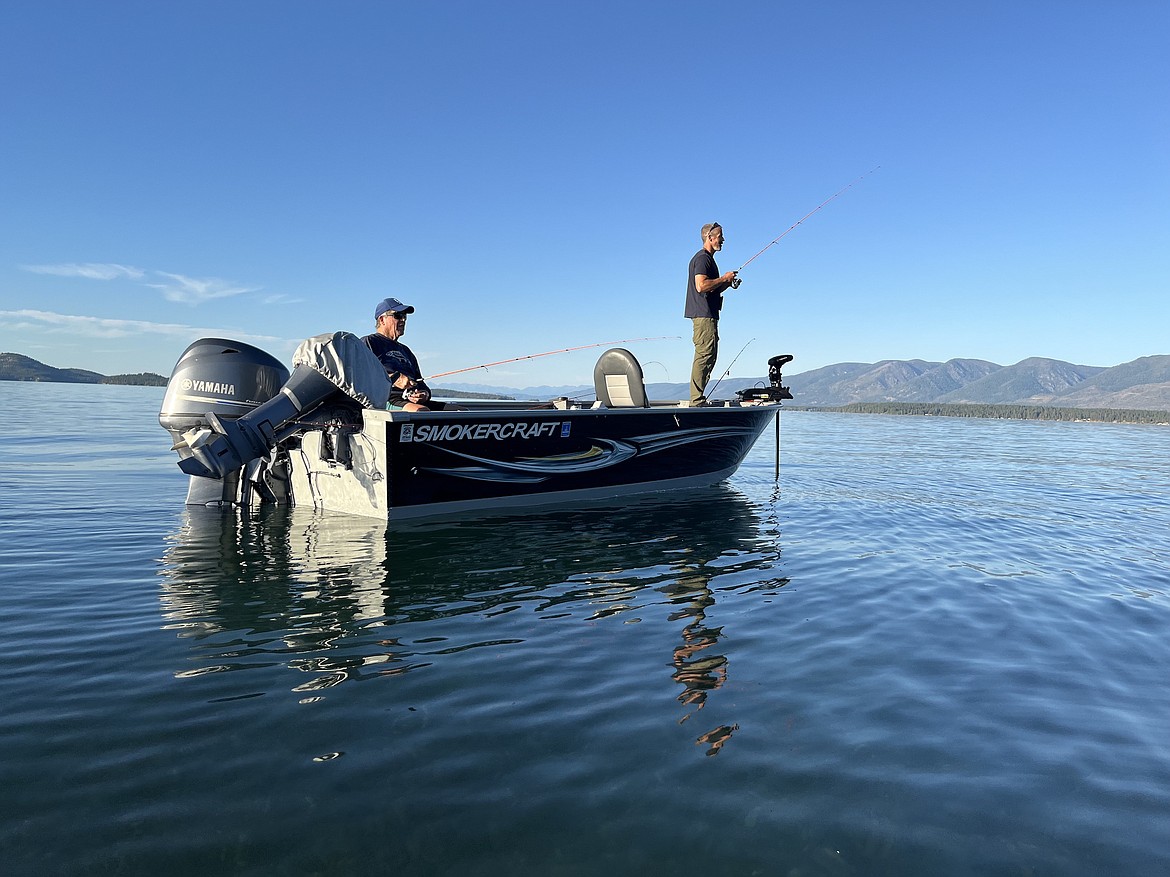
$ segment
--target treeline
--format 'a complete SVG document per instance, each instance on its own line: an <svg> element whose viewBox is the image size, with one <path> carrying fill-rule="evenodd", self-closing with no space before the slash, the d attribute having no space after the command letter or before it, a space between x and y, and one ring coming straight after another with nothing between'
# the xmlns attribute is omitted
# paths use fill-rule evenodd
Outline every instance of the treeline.
<svg viewBox="0 0 1170 877"><path fill-rule="evenodd" d="M166 386L169 379L154 373L137 373L129 374L106 376L101 379L101 384L148 386Z"/></svg>
<svg viewBox="0 0 1170 877"><path fill-rule="evenodd" d="M1012 404L988 404L892 403L855 403L843 406L810 408L802 410L828 411L846 413L881 414L976 418L1121 423L1170 424L1170 412L1133 409L1070 408Z"/></svg>
<svg viewBox="0 0 1170 877"><path fill-rule="evenodd" d="M437 388L433 388L432 393L435 397L446 398L458 398L492 400L511 400L513 397L493 393Z"/></svg>

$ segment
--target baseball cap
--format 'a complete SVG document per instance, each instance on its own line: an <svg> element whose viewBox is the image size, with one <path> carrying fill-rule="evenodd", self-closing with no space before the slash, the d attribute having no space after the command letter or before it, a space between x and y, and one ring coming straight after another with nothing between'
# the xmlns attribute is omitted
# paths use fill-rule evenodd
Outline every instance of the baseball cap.
<svg viewBox="0 0 1170 877"><path fill-rule="evenodd" d="M414 306L406 305L395 298L386 298L378 304L375 310L375 320L379 319L385 312L405 313L410 314L415 312Z"/></svg>

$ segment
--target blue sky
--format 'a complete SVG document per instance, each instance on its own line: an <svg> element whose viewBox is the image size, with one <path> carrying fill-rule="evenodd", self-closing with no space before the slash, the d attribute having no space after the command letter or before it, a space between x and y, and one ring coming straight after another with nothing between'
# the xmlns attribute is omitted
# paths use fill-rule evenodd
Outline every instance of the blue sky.
<svg viewBox="0 0 1170 877"><path fill-rule="evenodd" d="M704 222L719 220L727 233L720 268L735 268L844 185L878 167L752 263L725 305L718 376L749 341L732 375L763 375L768 355L794 353L790 375L836 362L971 357L1007 365L1035 355L1106 367L1170 349L1170 4L1163 0L1002 0L961 4L925 0L761 2L247 2L12 2L0 4L0 347L61 367L167 374L188 342L210 334L256 343L287 362L298 340L327 331L371 332L374 303L391 294L417 307L405 338L430 374L567 347L643 337L679 337L633 344L650 380L686 381L691 357L690 324L682 316L686 269ZM589 382L598 348L474 371L448 380L517 386Z"/></svg>

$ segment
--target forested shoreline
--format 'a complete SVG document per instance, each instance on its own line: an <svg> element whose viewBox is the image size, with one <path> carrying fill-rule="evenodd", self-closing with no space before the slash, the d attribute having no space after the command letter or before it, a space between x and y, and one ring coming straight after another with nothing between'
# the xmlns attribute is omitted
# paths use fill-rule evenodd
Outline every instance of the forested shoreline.
<svg viewBox="0 0 1170 877"><path fill-rule="evenodd" d="M1163 411L1132 409L1080 408L1020 405L916 403L910 402L886 403L855 403L843 406L825 407L796 407L795 410L847 413L979 418L988 419L1048 420L1054 421L1155 424L1170 425L1170 412Z"/></svg>

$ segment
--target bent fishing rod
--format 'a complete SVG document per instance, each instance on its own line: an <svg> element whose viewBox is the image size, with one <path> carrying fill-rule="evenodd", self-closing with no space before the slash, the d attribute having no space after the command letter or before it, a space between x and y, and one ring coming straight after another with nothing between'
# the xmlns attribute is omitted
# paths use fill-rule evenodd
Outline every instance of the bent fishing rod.
<svg viewBox="0 0 1170 877"><path fill-rule="evenodd" d="M430 381L434 379L481 369L487 369L491 367L535 358L609 345L626 344L646 341L663 340L677 340L682 336L658 336L660 337L630 339L602 342L561 349L521 356L489 363L472 366L433 375L424 380Z"/></svg>
<svg viewBox="0 0 1170 877"><path fill-rule="evenodd" d="M749 264L781 240L814 214L841 195L846 191L880 168L876 165L873 169L857 178L825 200L794 223L782 233L749 259L734 272L737 276Z"/></svg>

